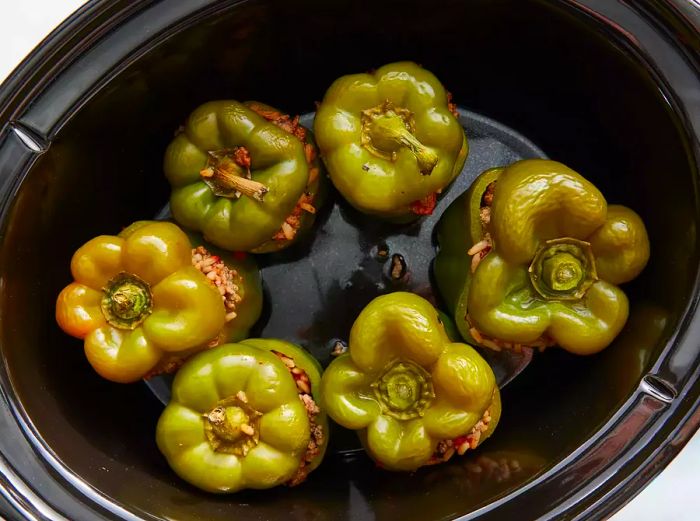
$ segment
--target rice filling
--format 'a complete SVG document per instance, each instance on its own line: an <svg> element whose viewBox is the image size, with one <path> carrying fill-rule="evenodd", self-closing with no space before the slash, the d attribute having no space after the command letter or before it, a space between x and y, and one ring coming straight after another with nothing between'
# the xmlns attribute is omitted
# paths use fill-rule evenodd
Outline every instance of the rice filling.
<svg viewBox="0 0 700 521"><path fill-rule="evenodd" d="M276 356L282 360L295 381L301 402L303 403L309 420L310 428L310 438L305 452L301 460L300 465L293 477L286 484L289 486L295 486L303 482L311 471L310 465L313 461L320 453L325 440L325 434L322 426L317 423L316 419L320 413L320 409L314 400L311 394L311 385L307 374L301 367L297 366L293 359L280 352L272 351Z"/></svg>
<svg viewBox="0 0 700 521"><path fill-rule="evenodd" d="M453 457L455 453L461 456L465 454L467 450L475 449L478 445L482 435L488 430L491 419L490 408L483 413L482 417L474 426L468 434L452 439L438 442L435 452L426 465L432 465L442 463L447 461Z"/></svg>

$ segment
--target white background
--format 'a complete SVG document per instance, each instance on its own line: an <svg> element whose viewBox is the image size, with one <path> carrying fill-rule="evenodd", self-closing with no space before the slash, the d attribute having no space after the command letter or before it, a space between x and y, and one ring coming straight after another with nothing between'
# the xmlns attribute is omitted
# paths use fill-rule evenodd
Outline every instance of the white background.
<svg viewBox="0 0 700 521"><path fill-rule="evenodd" d="M664 520L683 521L694 521L700 519L700 434L696 434L688 445L663 473L629 504L613 517L613 521ZM0 32L2 44L0 48L0 80L4 79L21 60L59 23L84 3L83 0L0 0Z"/></svg>

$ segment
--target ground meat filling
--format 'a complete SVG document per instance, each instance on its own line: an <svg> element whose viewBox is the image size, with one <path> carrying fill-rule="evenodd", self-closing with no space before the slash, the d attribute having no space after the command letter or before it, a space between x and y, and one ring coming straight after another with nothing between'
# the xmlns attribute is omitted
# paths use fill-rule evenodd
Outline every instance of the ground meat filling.
<svg viewBox="0 0 700 521"><path fill-rule="evenodd" d="M310 466L314 459L318 456L325 441L325 434L322 426L317 423L316 419L320 411L311 394L311 385L307 374L301 367L297 366L293 359L280 352L272 351L276 356L282 360L294 379L299 393L299 397L303 404L306 410L310 425L310 438L306 450L295 475L286 484L289 486L295 486L303 482L311 471Z"/></svg>
<svg viewBox="0 0 700 521"><path fill-rule="evenodd" d="M461 456L465 454L468 449L475 449L478 445L482 435L488 430L491 419L490 409L487 409L484 413L481 418L468 434L456 438L451 440L443 440L439 442L433 455L426 465L432 465L442 463L448 461L455 453Z"/></svg>
<svg viewBox="0 0 700 521"><path fill-rule="evenodd" d="M299 115L291 117L278 111L257 104L251 103L250 109L301 141L304 145L305 156L309 169L309 178L307 183L307 190L300 197L295 207L282 224L280 230L273 235L273 240L293 240L301 226L303 213L315 214L314 197L309 191L308 187L316 181L320 172L317 166L312 166L316 156L316 148L311 144L306 142L306 129L299 124Z"/></svg>
<svg viewBox="0 0 700 521"><path fill-rule="evenodd" d="M459 114L457 106L452 100L452 94L449 92L447 92L447 101L448 109L455 117L455 118L459 119Z"/></svg>
<svg viewBox="0 0 700 521"><path fill-rule="evenodd" d="M235 148L233 160L240 166L244 168L249 171L252 161L249 151L244 146Z"/></svg>
<svg viewBox="0 0 700 521"><path fill-rule="evenodd" d="M150 371L144 376L144 380L148 380L156 376L166 374L173 374L179 370L186 360L186 356L180 355L181 356L173 355L165 355L165 357Z"/></svg>
<svg viewBox="0 0 700 521"><path fill-rule="evenodd" d="M226 321L229 322L237 317L236 307L243 300L239 293L241 284L243 279L237 271L226 266L219 256L211 254L207 249L201 246L192 249L192 262L193 266L203 273L218 290L224 303L226 311Z"/></svg>
<svg viewBox="0 0 700 521"><path fill-rule="evenodd" d="M253 102L248 105L250 109L265 119L271 122L280 128L293 135L303 142L306 138L306 129L299 124L299 115L292 117L288 115L264 105Z"/></svg>
<svg viewBox="0 0 700 521"><path fill-rule="evenodd" d="M437 201L437 193L431 193L424 198L410 203L409 207L411 212L417 215L431 215L436 207Z"/></svg>
<svg viewBox="0 0 700 521"><path fill-rule="evenodd" d="M491 208L495 191L496 181L492 181L487 187L482 196L479 214L482 231L482 239L470 248L467 253L472 257L471 264L471 272L474 273L483 258L491 251L493 244L488 228L491 217ZM470 333L473 339L481 345L495 351L500 351L504 349L510 350L518 353L522 352L523 348L537 348L540 352L549 347L555 345L555 342L547 336L543 336L533 342L526 344L506 341L486 335L478 330L467 314L466 319L470 325Z"/></svg>

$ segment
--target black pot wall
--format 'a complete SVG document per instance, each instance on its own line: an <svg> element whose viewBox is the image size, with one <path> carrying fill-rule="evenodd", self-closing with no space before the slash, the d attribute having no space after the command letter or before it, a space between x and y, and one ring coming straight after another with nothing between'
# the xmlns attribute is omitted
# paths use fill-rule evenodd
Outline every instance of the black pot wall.
<svg viewBox="0 0 700 521"><path fill-rule="evenodd" d="M0 90L0 204L3 243L0 255L0 347L3 356L0 478L7 497L28 517L43 509L45 515L81 519L94 516L194 519L440 519L481 514L488 518L603 516L623 504L674 455L697 428L699 336L696 316L698 256L696 229L698 218L697 168L700 107L692 92L700 89L697 64L698 33L669 2L490 0L424 2L161 1L96 2L65 24ZM627 288L633 304L630 322L615 344L600 355L581 359L551 350L504 390L504 417L498 431L477 455L409 476L384 473L362 458L349 461L331 456L303 487L221 497L205 496L174 477L157 450L153 437L161 406L145 385L119 386L100 380L85 362L80 343L62 334L53 320L53 299L68 280L71 253L91 236L114 232L134 220L154 216L167 200L168 188L161 171L162 153L173 132L196 104L215 98L260 99L294 113L309 112L338 75L365 70L399 59L413 59L436 73L462 106L500 121L527 136L553 158L568 164L598 185L610 201L634 207L646 221L652 245L651 262L641 277ZM522 469L496 479L476 471L502 459L517 461Z"/></svg>

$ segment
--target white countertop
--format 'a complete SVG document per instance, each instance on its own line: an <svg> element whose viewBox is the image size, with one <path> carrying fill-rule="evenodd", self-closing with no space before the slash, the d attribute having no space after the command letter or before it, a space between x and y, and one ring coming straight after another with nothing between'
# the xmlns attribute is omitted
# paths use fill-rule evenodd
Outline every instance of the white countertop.
<svg viewBox="0 0 700 521"><path fill-rule="evenodd" d="M666 520L681 521L694 521L700 518L700 434L698 432L675 460L650 484L634 499L611 519L614 521ZM0 5L0 32L4 44L0 48L0 80L4 79L21 60L59 23L85 2L82 0L1 0Z"/></svg>

